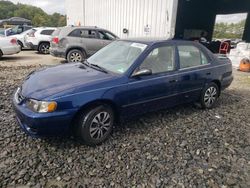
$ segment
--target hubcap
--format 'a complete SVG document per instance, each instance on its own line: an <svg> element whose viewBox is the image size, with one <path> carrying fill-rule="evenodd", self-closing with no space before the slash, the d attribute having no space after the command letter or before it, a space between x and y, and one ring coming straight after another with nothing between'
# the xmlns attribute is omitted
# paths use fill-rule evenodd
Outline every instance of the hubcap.
<svg viewBox="0 0 250 188"><path fill-rule="evenodd" d="M49 45L42 45L41 50L44 54L50 53L49 52Z"/></svg>
<svg viewBox="0 0 250 188"><path fill-rule="evenodd" d="M77 53L78 52L73 52L70 56L70 61L73 62L81 62L82 61L82 57L81 54Z"/></svg>
<svg viewBox="0 0 250 188"><path fill-rule="evenodd" d="M216 99L217 95L217 89L214 87L210 87L206 90L204 98L205 105L208 107L211 107L214 103Z"/></svg>
<svg viewBox="0 0 250 188"><path fill-rule="evenodd" d="M111 118L109 113L107 112L101 112L97 114L93 119L90 126L90 134L92 138L96 139L100 139L109 131L111 124Z"/></svg>

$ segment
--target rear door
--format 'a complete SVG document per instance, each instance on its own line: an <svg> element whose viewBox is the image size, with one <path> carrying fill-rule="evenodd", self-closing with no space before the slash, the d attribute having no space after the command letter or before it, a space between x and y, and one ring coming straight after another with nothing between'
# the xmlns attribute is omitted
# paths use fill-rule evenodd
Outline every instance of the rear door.
<svg viewBox="0 0 250 188"><path fill-rule="evenodd" d="M86 52L88 56L92 55L93 54L101 48L100 42L98 39L97 35L96 30L92 29L86 29L82 28L81 30L80 28L74 30L69 34L67 38L69 42L69 46L72 47L82 47Z"/></svg>
<svg viewBox="0 0 250 188"><path fill-rule="evenodd" d="M211 65L211 61L207 55L197 46L190 44L180 44L177 46L178 52L179 62L178 83L178 87L180 99L180 102L189 102L194 101L199 99L202 90L206 82L211 78L213 74Z"/></svg>
<svg viewBox="0 0 250 188"><path fill-rule="evenodd" d="M86 47L85 48L87 51L88 55L92 55L97 51L102 48L102 46L98 38L98 36L96 30L92 29L81 29L80 31L81 41L82 45Z"/></svg>

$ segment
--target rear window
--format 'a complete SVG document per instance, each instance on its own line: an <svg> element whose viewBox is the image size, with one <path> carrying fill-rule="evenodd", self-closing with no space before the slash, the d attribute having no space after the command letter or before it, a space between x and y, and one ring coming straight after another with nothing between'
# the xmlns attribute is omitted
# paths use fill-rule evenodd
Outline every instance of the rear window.
<svg viewBox="0 0 250 188"><path fill-rule="evenodd" d="M51 34L54 36L58 36L60 34L61 30L62 29L57 29Z"/></svg>
<svg viewBox="0 0 250 188"><path fill-rule="evenodd" d="M43 35L50 35L56 30L43 30L43 32L42 30L40 34Z"/></svg>

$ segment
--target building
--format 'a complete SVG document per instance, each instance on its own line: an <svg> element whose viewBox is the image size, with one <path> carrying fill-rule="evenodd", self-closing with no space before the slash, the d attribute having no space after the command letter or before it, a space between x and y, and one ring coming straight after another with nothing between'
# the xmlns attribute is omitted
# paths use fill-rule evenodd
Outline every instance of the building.
<svg viewBox="0 0 250 188"><path fill-rule="evenodd" d="M116 34L122 38L133 37L171 37L188 39L191 38L199 38L202 32L206 32L208 40L212 39L214 25L217 14L250 13L250 0L66 0L67 25L74 25L95 26L104 28L109 30ZM248 14L243 39L250 42L250 14Z"/></svg>

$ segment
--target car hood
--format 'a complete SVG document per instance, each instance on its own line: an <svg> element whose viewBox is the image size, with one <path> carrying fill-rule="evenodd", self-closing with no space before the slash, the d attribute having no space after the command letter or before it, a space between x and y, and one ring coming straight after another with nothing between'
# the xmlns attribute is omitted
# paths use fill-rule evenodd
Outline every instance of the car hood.
<svg viewBox="0 0 250 188"><path fill-rule="evenodd" d="M65 93L68 91L72 91L72 89L81 88L85 87L85 90L89 86L95 86L95 84L106 82L113 79L116 75L105 73L91 68L84 65L80 63L69 63L69 64L52 67L37 71L29 74L25 80L22 86L22 95L27 98L31 98L41 100L60 93L62 92Z"/></svg>

